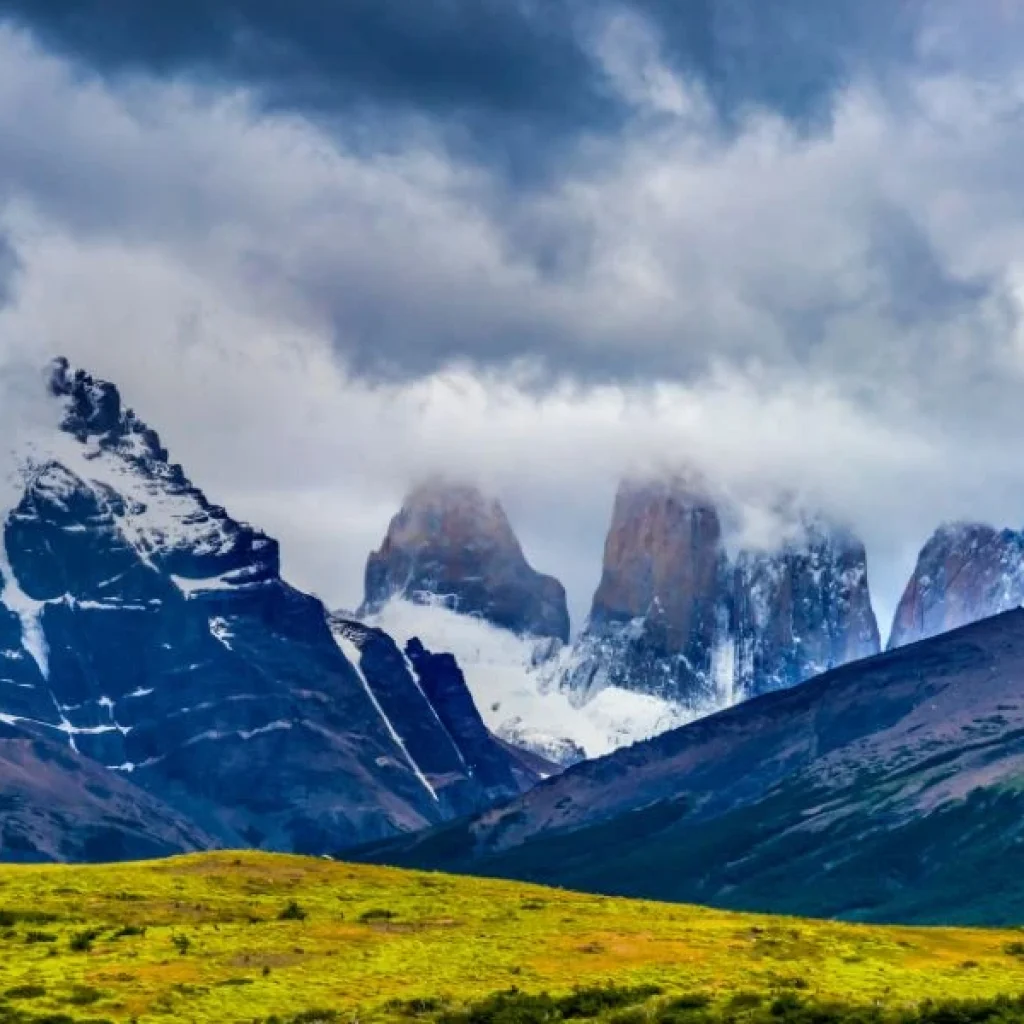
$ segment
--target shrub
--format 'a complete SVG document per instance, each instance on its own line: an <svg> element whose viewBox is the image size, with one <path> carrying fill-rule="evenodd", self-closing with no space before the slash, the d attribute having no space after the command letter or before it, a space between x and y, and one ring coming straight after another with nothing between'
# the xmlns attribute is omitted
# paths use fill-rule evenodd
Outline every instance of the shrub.
<svg viewBox="0 0 1024 1024"><path fill-rule="evenodd" d="M285 921L302 921L306 919L308 913L294 900L290 900L278 915L278 920Z"/></svg>
<svg viewBox="0 0 1024 1024"><path fill-rule="evenodd" d="M6 998L13 999L32 999L41 997L46 994L46 990L44 986L31 984L27 984L14 987L7 990L4 994Z"/></svg>
<svg viewBox="0 0 1024 1024"><path fill-rule="evenodd" d="M115 939L126 937L142 937L146 935L147 930L145 926L125 925L111 936Z"/></svg>
<svg viewBox="0 0 1024 1024"><path fill-rule="evenodd" d="M27 944L48 943L53 943L57 941L56 934L39 931L31 930L25 934L25 940Z"/></svg>
<svg viewBox="0 0 1024 1024"><path fill-rule="evenodd" d="M402 1016L415 1017L430 1014L435 1014L443 1009L444 1004L441 999L433 997L420 997L407 1000L401 1000L397 999L389 1001L385 1008Z"/></svg>
<svg viewBox="0 0 1024 1024"><path fill-rule="evenodd" d="M80 985L73 986L71 993L65 1001L71 1005L82 1006L92 1005L100 1000L104 996L102 992L92 987Z"/></svg>
<svg viewBox="0 0 1024 1024"><path fill-rule="evenodd" d="M69 947L74 952L89 952L92 948L94 940L101 934L101 930L97 929L88 929L76 933L69 939Z"/></svg>
<svg viewBox="0 0 1024 1024"><path fill-rule="evenodd" d="M183 956L187 954L191 946L191 941L187 935L181 934L172 936L171 940L179 954Z"/></svg>
<svg viewBox="0 0 1024 1024"><path fill-rule="evenodd" d="M361 914L358 919L360 923L366 923L385 922L390 921L397 917L396 913L389 909L374 908L366 911Z"/></svg>

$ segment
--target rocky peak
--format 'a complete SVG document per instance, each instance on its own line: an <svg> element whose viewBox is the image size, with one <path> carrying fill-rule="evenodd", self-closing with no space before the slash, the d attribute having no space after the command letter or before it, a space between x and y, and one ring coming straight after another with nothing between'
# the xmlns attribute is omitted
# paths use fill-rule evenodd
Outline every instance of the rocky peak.
<svg viewBox="0 0 1024 1024"><path fill-rule="evenodd" d="M626 482L619 488L606 541L602 575L591 609L592 628L641 618L660 632L665 653L680 653L696 644L709 643L714 627L714 610L723 566L722 527L716 507L698 488L680 477L666 482Z"/></svg>
<svg viewBox="0 0 1024 1024"><path fill-rule="evenodd" d="M569 622L564 588L556 579L539 573L529 565L501 504L471 485L433 479L412 489L397 516L392 520L381 548L370 556L366 567L364 611L375 612L395 597L426 603L440 599L459 612L479 617L495 625L522 634L568 640Z"/></svg>
<svg viewBox="0 0 1024 1024"><path fill-rule="evenodd" d="M708 711L766 691L793 685L832 667L877 652L880 643L868 589L864 546L848 532L817 518L798 515L788 538L771 550L726 550L723 524L738 517L736 510L716 503L699 482L681 477L647 483L627 482L619 489L606 545L604 567L584 641L585 655L572 670L569 686L590 691L611 684L677 701L698 711Z"/></svg>
<svg viewBox="0 0 1024 1024"><path fill-rule="evenodd" d="M1006 529L1000 530L984 523L962 522L942 525L924 545L895 613L889 644L893 648L927 638L1019 606L1024 600L1024 533Z"/></svg>
<svg viewBox="0 0 1024 1024"><path fill-rule="evenodd" d="M139 457L144 456L166 463L168 456L160 441L158 434L139 419L132 410L123 408L119 391L114 384L94 378L84 370L74 369L65 357L58 357L51 362L48 388L51 395L64 401L64 414L60 427L81 442L94 441L103 447L128 449L122 453Z"/></svg>

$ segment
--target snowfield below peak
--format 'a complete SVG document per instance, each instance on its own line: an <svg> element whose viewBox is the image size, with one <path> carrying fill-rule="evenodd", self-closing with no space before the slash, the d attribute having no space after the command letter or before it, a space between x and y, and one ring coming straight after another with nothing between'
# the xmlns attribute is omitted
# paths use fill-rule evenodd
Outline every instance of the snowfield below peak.
<svg viewBox="0 0 1024 1024"><path fill-rule="evenodd" d="M446 607L441 600L424 604L393 598L366 622L384 630L403 646L416 636L430 649L454 654L487 727L503 739L563 764L607 754L620 747L645 739L690 721L695 713L660 698L608 685L585 697L561 688L580 652L573 646L560 646L557 641L521 636Z"/></svg>

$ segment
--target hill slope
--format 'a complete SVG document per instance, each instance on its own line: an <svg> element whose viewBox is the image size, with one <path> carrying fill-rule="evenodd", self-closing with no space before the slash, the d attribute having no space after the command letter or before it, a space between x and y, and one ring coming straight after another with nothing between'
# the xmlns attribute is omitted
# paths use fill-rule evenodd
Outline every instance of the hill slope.
<svg viewBox="0 0 1024 1024"><path fill-rule="evenodd" d="M872 927L748 916L691 907L601 898L507 882L424 874L264 854L216 853L155 862L105 867L0 867L0 1021L173 1020L208 1022L296 1021L434 1019L442 1012L515 985L525 992L568 992L578 985L657 986L665 999L694 992L725 1000L741 990L747 999L787 992L863 1005L879 998L900 1008L923 998L989 997L1018 990L1022 980L1014 933Z"/></svg>
<svg viewBox="0 0 1024 1024"><path fill-rule="evenodd" d="M509 876L617 894L706 902L722 906L876 920L1017 923L1024 918L1024 884L1015 868L1024 844L1024 611L1016 611L845 667L791 690L770 694L603 759L574 767L513 802L472 819L387 845L367 855L387 862Z"/></svg>

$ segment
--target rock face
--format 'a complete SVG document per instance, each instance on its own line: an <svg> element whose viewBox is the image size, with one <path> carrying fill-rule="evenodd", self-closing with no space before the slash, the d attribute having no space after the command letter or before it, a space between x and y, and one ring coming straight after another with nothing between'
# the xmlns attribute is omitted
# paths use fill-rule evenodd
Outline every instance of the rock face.
<svg viewBox="0 0 1024 1024"><path fill-rule="evenodd" d="M486 498L477 488L434 479L412 490L399 513L392 521L380 550L370 555L366 568L364 612L373 614L395 597L417 601L441 599L458 612L474 616L518 634L554 638L565 643L569 636L569 619L564 588L556 579L536 572L528 564L500 503Z"/></svg>
<svg viewBox="0 0 1024 1024"><path fill-rule="evenodd" d="M331 635L324 606L281 580L277 543L210 502L169 459L156 433L123 407L115 387L57 361L50 388L63 413L61 429L34 436L25 455L24 495L5 521L0 554L0 716L7 725L62 739L67 748L151 794L219 843L312 853L335 852L347 845L436 823L453 813L484 805L492 795L461 772L463 795L444 800L409 752L377 697ZM426 702L410 713L436 718ZM451 754L453 781L460 773Z"/></svg>
<svg viewBox="0 0 1024 1024"><path fill-rule="evenodd" d="M702 711L797 683L837 665L878 652L879 640L868 589L864 546L847 532L810 519L803 523L797 537L769 553L753 551L727 552L721 511L693 485L677 481L623 484L617 496L605 551L603 571L582 645L584 653L570 675L567 685L583 695L610 684L673 700Z"/></svg>
<svg viewBox="0 0 1024 1024"><path fill-rule="evenodd" d="M1024 799L1019 782L1024 771L1024 704L1019 683L1024 672L1024 611L1016 610L904 648L844 666L801 686L763 696L598 760L578 765L499 809L370 851L366 858L382 862L517 878L591 891L790 914L883 921L1016 924L1024 913L1024 890L1016 854L1024 840Z"/></svg>
<svg viewBox="0 0 1024 1024"><path fill-rule="evenodd" d="M421 771L449 816L466 814L517 794L540 779L540 773L521 771L518 759L491 735L478 712L456 659L450 654L432 654L417 640L411 640L404 652L386 632L336 614L330 618L333 633L358 669L382 714L391 725L411 765Z"/></svg>
<svg viewBox="0 0 1024 1024"><path fill-rule="evenodd" d="M889 642L889 648L902 646L1019 606L1024 602L1024 533L997 529L981 523L947 524L938 529L924 546L896 611Z"/></svg>

